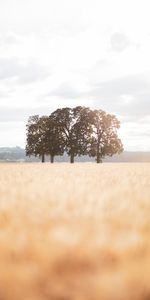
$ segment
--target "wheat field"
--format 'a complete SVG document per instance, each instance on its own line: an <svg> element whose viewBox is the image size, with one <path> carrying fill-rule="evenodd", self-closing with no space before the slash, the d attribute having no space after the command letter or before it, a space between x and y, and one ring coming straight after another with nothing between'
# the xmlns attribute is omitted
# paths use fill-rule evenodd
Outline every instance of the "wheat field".
<svg viewBox="0 0 150 300"><path fill-rule="evenodd" d="M65 163L52 165L48 163L44 164L0 164L0 300L123 300L150 300L150 164L103 164L77 163L73 165Z"/></svg>

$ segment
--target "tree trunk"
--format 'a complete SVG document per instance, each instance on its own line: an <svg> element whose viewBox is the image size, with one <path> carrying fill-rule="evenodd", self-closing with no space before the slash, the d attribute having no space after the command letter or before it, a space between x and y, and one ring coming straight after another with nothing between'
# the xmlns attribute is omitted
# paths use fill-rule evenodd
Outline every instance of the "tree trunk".
<svg viewBox="0 0 150 300"><path fill-rule="evenodd" d="M97 160L96 158L97 163L102 163L101 156L100 146L100 142L98 139L97 148Z"/></svg>
<svg viewBox="0 0 150 300"><path fill-rule="evenodd" d="M70 163L74 163L74 154L71 154L70 159Z"/></svg>
<svg viewBox="0 0 150 300"><path fill-rule="evenodd" d="M54 156L52 154L50 157L50 162L53 163L54 163Z"/></svg>
<svg viewBox="0 0 150 300"><path fill-rule="evenodd" d="M97 160L96 158L97 163L102 163L101 157L99 152L98 154L97 152Z"/></svg>
<svg viewBox="0 0 150 300"><path fill-rule="evenodd" d="M46 162L45 161L45 156L46 155L42 154L42 163Z"/></svg>

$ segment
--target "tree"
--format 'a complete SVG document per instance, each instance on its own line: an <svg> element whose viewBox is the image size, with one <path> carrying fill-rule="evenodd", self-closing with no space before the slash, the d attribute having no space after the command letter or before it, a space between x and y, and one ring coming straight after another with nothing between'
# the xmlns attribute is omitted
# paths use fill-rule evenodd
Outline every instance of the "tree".
<svg viewBox="0 0 150 300"><path fill-rule="evenodd" d="M51 118L54 122L58 128L58 132L60 132L61 138L61 143L63 142L65 145L65 150L70 157L70 162L74 164L74 160L75 156L80 155L85 155L87 151L87 146L89 142L91 126L89 122L88 123L89 108L79 106L72 109L67 107L67 108L58 109L54 112L51 114Z"/></svg>
<svg viewBox="0 0 150 300"><path fill-rule="evenodd" d="M61 139L61 135L59 131L58 132L58 127L51 118L52 117L44 116L40 117L37 115L29 117L29 118L27 126L27 140L26 151L26 155L30 156L31 155L38 156L42 158L42 162L45 162L45 155L50 155L50 160L52 164L54 161L54 157L57 155L62 155L64 152L64 144L62 140Z"/></svg>
<svg viewBox="0 0 150 300"><path fill-rule="evenodd" d="M41 157L43 164L45 160L46 149L46 145L45 140L46 135L47 117L45 116L41 117L37 116L39 115L29 116L27 127L27 138L26 151L26 155L29 156L33 155L37 157L37 156Z"/></svg>
<svg viewBox="0 0 150 300"><path fill-rule="evenodd" d="M45 135L46 153L46 154L50 155L50 160L52 164L54 161L54 157L57 155L63 155L65 146L63 138L58 126L57 125L53 118L50 116L48 116L46 122Z"/></svg>
<svg viewBox="0 0 150 300"><path fill-rule="evenodd" d="M93 157L96 157L97 163L100 163L105 156L111 156L115 154L123 152L123 145L117 134L117 130L120 126L120 122L117 120L116 116L108 114L101 110L95 110L93 111L86 107L78 106L74 108L66 108L58 109L52 113L49 117L45 116L40 117L36 115L29 118L27 126L27 137L26 154L30 156L31 155L42 157L42 162L45 162L45 155L50 155L50 159L53 164L55 155L63 155L65 150L70 157L70 162L74 163L75 156L80 155L89 155Z"/></svg>
<svg viewBox="0 0 150 300"><path fill-rule="evenodd" d="M102 158L106 156L111 156L118 153L119 155L123 150L123 146L121 141L118 137L117 135L117 131L120 127L120 123L117 119L116 116L108 114L105 112L101 110L95 110L90 112L90 122L92 126L93 130L93 133L91 137L91 145L89 151L89 155L95 157L96 157L97 164L98 163L102 162Z"/></svg>

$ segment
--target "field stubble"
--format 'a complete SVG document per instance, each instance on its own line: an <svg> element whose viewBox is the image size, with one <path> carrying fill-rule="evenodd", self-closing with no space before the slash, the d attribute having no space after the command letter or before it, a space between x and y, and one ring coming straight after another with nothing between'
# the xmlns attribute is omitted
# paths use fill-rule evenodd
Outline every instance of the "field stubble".
<svg viewBox="0 0 150 300"><path fill-rule="evenodd" d="M52 165L48 164L0 164L0 300L7 300L127 300L150 300L150 171L150 164L103 164L99 165L93 164L56 164Z"/></svg>

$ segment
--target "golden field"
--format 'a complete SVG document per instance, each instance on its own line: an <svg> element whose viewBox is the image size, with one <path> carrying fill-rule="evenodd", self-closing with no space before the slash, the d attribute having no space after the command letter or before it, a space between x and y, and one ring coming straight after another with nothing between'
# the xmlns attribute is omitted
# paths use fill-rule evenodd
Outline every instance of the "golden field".
<svg viewBox="0 0 150 300"><path fill-rule="evenodd" d="M99 164L77 163L73 165L69 164L44 164L0 164L0 300L128 300L150 300L150 164Z"/></svg>

